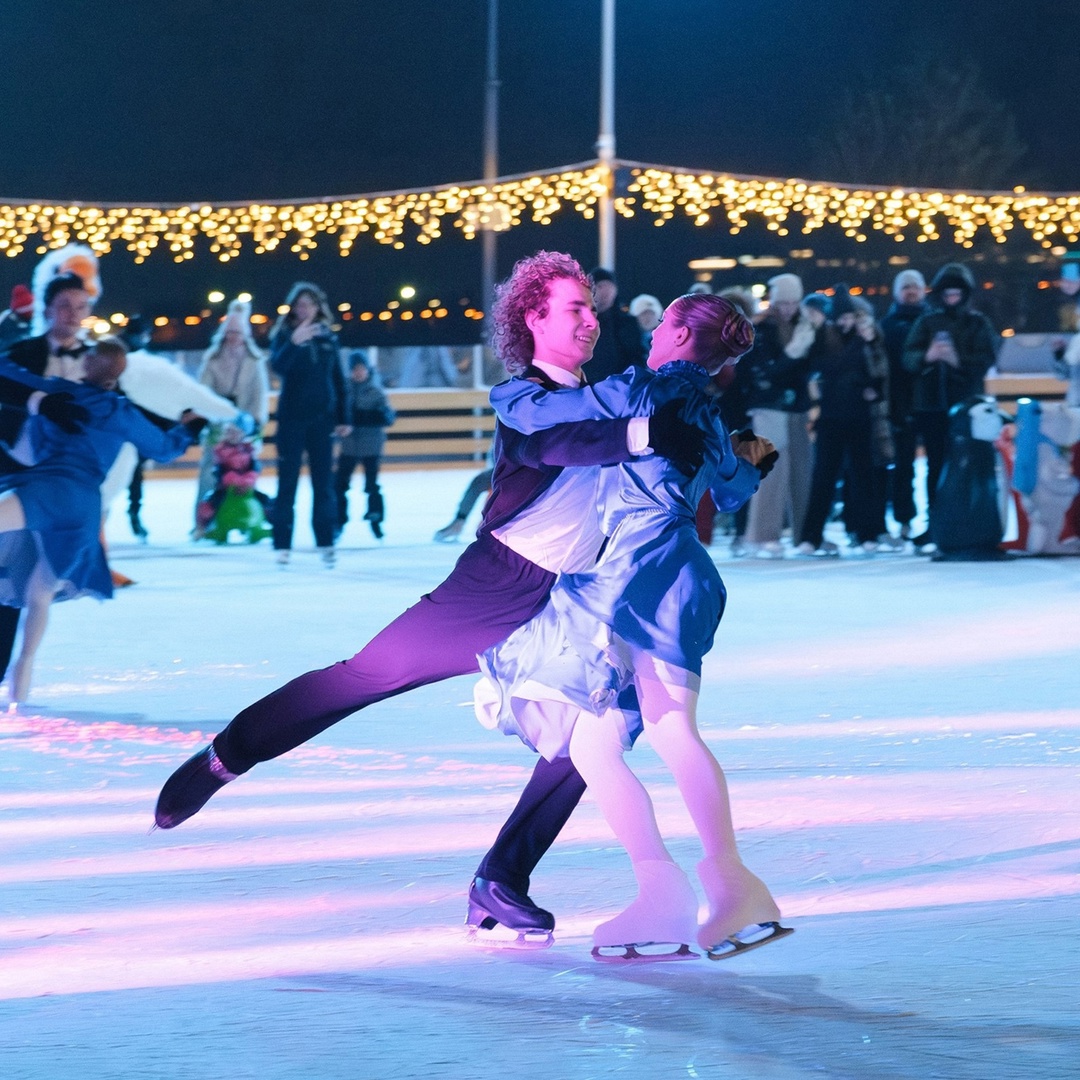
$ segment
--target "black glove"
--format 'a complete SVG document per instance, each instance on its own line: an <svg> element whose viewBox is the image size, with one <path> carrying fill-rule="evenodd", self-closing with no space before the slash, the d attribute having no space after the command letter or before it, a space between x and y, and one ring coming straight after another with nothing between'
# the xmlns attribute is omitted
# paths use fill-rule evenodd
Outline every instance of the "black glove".
<svg viewBox="0 0 1080 1080"><path fill-rule="evenodd" d="M762 480L766 477L778 461L779 451L773 450L759 461L755 467L759 470ZM757 437L750 427L732 433L732 438L737 442L753 442Z"/></svg>
<svg viewBox="0 0 1080 1080"><path fill-rule="evenodd" d="M778 460L779 454L778 450L773 450L762 458L756 466L760 473L763 480L769 474Z"/></svg>
<svg viewBox="0 0 1080 1080"><path fill-rule="evenodd" d="M90 419L90 412L84 407L76 403L72 393L61 391L48 394L41 399L38 408L38 413L48 419L68 435L80 434Z"/></svg>
<svg viewBox="0 0 1080 1080"><path fill-rule="evenodd" d="M680 471L689 476L694 476L704 463L706 435L700 427L686 423L681 416L681 412L686 403L686 399L675 399L662 406L649 417L649 445L658 455L668 458Z"/></svg>
<svg viewBox="0 0 1080 1080"><path fill-rule="evenodd" d="M201 416L196 416L182 424L191 436L193 442L197 442L204 428L208 425L209 421L205 418Z"/></svg>

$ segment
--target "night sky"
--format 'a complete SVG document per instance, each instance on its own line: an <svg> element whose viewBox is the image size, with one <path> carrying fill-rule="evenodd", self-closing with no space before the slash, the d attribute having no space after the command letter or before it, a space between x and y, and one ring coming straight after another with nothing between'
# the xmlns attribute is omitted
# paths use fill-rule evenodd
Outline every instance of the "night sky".
<svg viewBox="0 0 1080 1080"><path fill-rule="evenodd" d="M371 3L366 0L240 0L228 5L197 0L168 4L54 1L5 4L0 46L0 196L44 199L193 201L345 195L473 179L481 175L487 1ZM884 71L925 48L978 61L990 96L1010 107L1028 152L1014 180L1031 188L1080 191L1080 9L1062 0L955 2L915 0L885 6L838 0L816 4L780 0L618 0L616 152L625 159L763 175L808 176L814 164L811 136L826 131L845 91L864 72ZM554 168L594 157L598 110L600 0L500 0L500 172L507 174ZM205 255L178 269L162 254L137 268L121 253L104 261L105 291L116 304L194 307L208 288L251 289L266 308L297 277L315 276L337 297L379 305L407 279L424 289L479 296L479 245L449 236L429 248L390 252L363 241L347 261L331 249L304 265L286 253L220 267ZM689 284L688 258L733 250L724 232L671 225L659 231L643 220L619 227L619 269L625 299L643 289L668 298ZM588 267L596 260L593 227L570 220L547 229L527 226L500 240L500 273L516 256L541 246L570 248ZM5 262L0 289L28 278L35 256ZM945 244L938 262L955 253Z"/></svg>

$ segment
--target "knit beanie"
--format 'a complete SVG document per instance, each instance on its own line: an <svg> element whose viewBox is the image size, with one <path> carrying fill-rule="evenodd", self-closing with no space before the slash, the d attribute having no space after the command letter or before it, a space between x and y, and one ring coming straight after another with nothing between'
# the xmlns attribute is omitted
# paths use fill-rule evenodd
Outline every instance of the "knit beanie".
<svg viewBox="0 0 1080 1080"><path fill-rule="evenodd" d="M246 335L250 333L251 304L245 300L236 299L230 302L224 321L225 327L225 332L232 331L237 331Z"/></svg>
<svg viewBox="0 0 1080 1080"><path fill-rule="evenodd" d="M906 287L910 285L917 285L925 294L926 284L924 277L918 270L909 268L902 271L896 275L893 284L893 296L895 300L899 302L901 291Z"/></svg>
<svg viewBox="0 0 1080 1080"><path fill-rule="evenodd" d="M856 309L848 290L847 284L839 284L834 287L834 293L830 307L830 314L833 321L838 320L843 314L855 313Z"/></svg>
<svg viewBox="0 0 1080 1080"><path fill-rule="evenodd" d="M826 294L818 292L814 292L805 297L802 302L803 307L815 310L828 317L831 307L831 303L830 299Z"/></svg>
<svg viewBox="0 0 1080 1080"><path fill-rule="evenodd" d="M770 303L789 302L799 303L803 297L803 288L801 280L797 275L790 273L783 273L775 276L768 281L769 291Z"/></svg>

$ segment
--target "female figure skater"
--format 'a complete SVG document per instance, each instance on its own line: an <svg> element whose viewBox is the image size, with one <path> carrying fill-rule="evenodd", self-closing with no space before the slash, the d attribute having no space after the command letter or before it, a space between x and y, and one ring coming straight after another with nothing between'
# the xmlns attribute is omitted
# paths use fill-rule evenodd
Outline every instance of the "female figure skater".
<svg viewBox="0 0 1080 1080"><path fill-rule="evenodd" d="M607 545L592 570L561 576L543 613L480 659L487 677L477 689L477 709L482 719L520 737L550 759L567 753L592 790L607 821L630 855L640 892L623 913L595 928L594 955L605 960L604 948L618 947L617 958L642 956L632 946L647 943L678 943L677 957L691 955L687 944L695 940L716 959L784 935L779 910L765 884L743 865L737 849L724 773L698 733L695 717L703 655L711 648L726 596L721 579L695 532L695 507L710 487L719 510L732 511L746 501L777 456L768 440L750 437L734 445L705 389L709 379L747 350L754 339L752 326L726 299L695 293L673 301L653 335L647 371L632 371L578 391L546 396L526 379L516 378L492 390L492 402L500 421L527 433L560 422L651 411L676 398L687 399L682 416L706 432L706 465L691 479L662 457L646 457L598 470L598 503ZM708 900L708 916L698 928L696 892L663 843L648 794L622 757L643 726L654 748L671 770L705 850L698 872ZM631 685L636 690L641 712L624 708Z"/></svg>
<svg viewBox="0 0 1080 1080"><path fill-rule="evenodd" d="M332 316L325 293L316 285L298 281L285 299L290 308L280 319L272 337L270 367L281 379L277 410L278 487L273 510L273 545L279 565L288 565L293 535L295 498L301 466L306 454L312 489L312 525L317 546L327 567L335 565L334 538L337 516L332 473L333 435L345 436L352 430L345 424L345 380L336 337L331 328Z"/></svg>
<svg viewBox="0 0 1080 1080"><path fill-rule="evenodd" d="M113 586L101 542L101 484L124 443L132 442L142 456L165 462L182 454L195 440L205 420L188 412L180 423L163 430L127 399L113 393L126 362L126 349L117 339L102 339L84 356L85 374L83 384L40 378L5 360L0 362L0 377L46 393L68 392L88 416L85 430L74 434L40 415L32 417L24 427L18 446L33 464L27 469L0 479L0 604L27 608L21 652L12 672L11 703L24 702L29 689L33 659L43 636L51 602L89 595L102 599L112 596ZM35 540L33 547L12 542L21 530L30 530Z"/></svg>

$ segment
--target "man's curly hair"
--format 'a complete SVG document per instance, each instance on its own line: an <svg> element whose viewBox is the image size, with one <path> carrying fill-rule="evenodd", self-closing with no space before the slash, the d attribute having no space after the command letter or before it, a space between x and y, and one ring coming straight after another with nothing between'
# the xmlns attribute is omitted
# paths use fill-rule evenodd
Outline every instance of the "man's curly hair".
<svg viewBox="0 0 1080 1080"><path fill-rule="evenodd" d="M534 311L543 316L547 314L549 285L554 279L565 278L577 281L588 289L592 284L576 259L563 253L539 251L533 255L517 261L508 279L496 286L492 315L491 347L510 375L518 374L525 370L533 359L534 337L525 322L526 313Z"/></svg>

